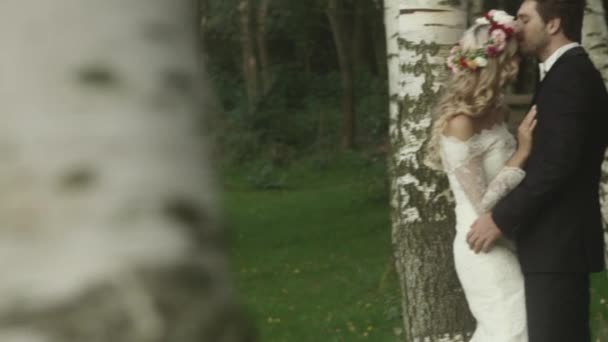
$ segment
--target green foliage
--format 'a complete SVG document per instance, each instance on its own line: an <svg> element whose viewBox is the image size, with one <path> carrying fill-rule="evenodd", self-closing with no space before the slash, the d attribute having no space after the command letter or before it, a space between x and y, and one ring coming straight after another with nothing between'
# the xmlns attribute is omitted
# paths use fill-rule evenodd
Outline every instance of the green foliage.
<svg viewBox="0 0 608 342"><path fill-rule="evenodd" d="M205 20L206 24L204 34L206 40L230 42L237 42L238 40L240 30L238 24L238 0L198 0L201 1L205 1L206 5Z"/></svg>
<svg viewBox="0 0 608 342"><path fill-rule="evenodd" d="M362 127L358 131L359 145L374 145L382 142L388 138L388 117L388 88L387 81L373 74L361 72L357 74L355 85L355 92L357 96L356 108L358 117L356 122Z"/></svg>
<svg viewBox="0 0 608 342"><path fill-rule="evenodd" d="M259 134L247 128L242 121L229 117L223 119L221 125L216 124L216 128L221 131L215 134L215 145L220 151L216 153L221 164L239 164L253 160L259 156L261 148Z"/></svg>
<svg viewBox="0 0 608 342"><path fill-rule="evenodd" d="M264 162L256 168L252 174L248 176L248 180L253 188L257 190L274 190L283 189L287 186L286 180L286 176L284 172L276 167L272 163Z"/></svg>
<svg viewBox="0 0 608 342"><path fill-rule="evenodd" d="M249 162L260 158L268 160L272 165L288 163L294 155L299 156L321 149L330 149L340 144L342 131L342 86L335 45L326 12L327 0L298 2L283 0L271 0L266 22L267 32L266 37L271 61L270 74L270 90L258 99L253 108L249 108L242 71L238 1L207 0L207 9L203 35L208 52L207 61L209 72L224 111L218 133L218 143L224 163L237 163ZM384 143L388 124L386 79L376 73L356 72L355 77L356 99L355 108L356 114L357 140L363 148ZM352 16L353 1L348 0L342 11L348 16ZM385 39L366 35L368 49L373 49L373 44L368 39ZM256 179L264 179L273 172L261 171ZM367 15L381 15L381 11L371 11ZM375 70L378 66L372 65L362 70ZM252 17L252 28L256 27L256 19ZM365 63L373 63L373 57ZM259 181L260 186L267 182Z"/></svg>
<svg viewBox="0 0 608 342"><path fill-rule="evenodd" d="M602 342L608 341L608 274L605 272L592 274L591 303L591 312L590 316L593 339L591 340Z"/></svg>
<svg viewBox="0 0 608 342"><path fill-rule="evenodd" d="M227 163L239 163L266 157L273 159L281 159L278 164L286 164L294 157L308 153L313 150L332 148L339 145L342 121L340 102L341 89L339 72L335 71L326 73L308 73L301 71L295 64L278 65L273 68L274 84L269 93L258 102L254 112L247 113L247 100L240 84L240 77L213 67L210 72L225 111L219 142L224 152L222 155ZM385 81L372 74L362 72L357 75L356 84L357 140L363 149L381 144L385 141L388 129L387 94Z"/></svg>

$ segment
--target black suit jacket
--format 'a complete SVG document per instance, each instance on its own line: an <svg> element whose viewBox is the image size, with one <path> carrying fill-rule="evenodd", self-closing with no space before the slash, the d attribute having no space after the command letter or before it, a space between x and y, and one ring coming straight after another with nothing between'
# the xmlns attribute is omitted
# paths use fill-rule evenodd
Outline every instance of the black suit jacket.
<svg viewBox="0 0 608 342"><path fill-rule="evenodd" d="M608 144L608 95L600 74L594 66L583 48L577 47L566 52L556 61L539 86L532 103L537 105L537 125L533 134L533 148L525 168L526 176L522 183L500 201L492 210L492 217L505 236L515 240L519 259L524 272L596 272L604 269L604 240L598 190L604 153Z"/></svg>

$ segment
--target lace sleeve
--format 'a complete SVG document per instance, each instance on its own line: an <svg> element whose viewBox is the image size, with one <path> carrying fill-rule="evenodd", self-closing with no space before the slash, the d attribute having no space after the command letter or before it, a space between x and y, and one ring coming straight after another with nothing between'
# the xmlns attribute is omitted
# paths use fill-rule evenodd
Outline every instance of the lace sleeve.
<svg viewBox="0 0 608 342"><path fill-rule="evenodd" d="M496 203L516 187L525 177L526 173L520 168L516 167L504 166L498 174L490 183L480 203L480 209L482 213L490 211Z"/></svg>
<svg viewBox="0 0 608 342"><path fill-rule="evenodd" d="M444 137L441 147L441 155L446 173L453 174L478 215L489 211L503 197L507 194L522 181L525 176L525 172L519 168L506 166L499 172L497 176L488 183L482 163L484 151L482 146L476 142L475 137L465 141L461 141L455 138L448 137Z"/></svg>

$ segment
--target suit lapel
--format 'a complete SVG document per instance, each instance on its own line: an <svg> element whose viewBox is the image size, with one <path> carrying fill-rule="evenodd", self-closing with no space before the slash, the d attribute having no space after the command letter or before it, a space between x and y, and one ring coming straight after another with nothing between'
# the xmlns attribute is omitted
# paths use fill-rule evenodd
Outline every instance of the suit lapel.
<svg viewBox="0 0 608 342"><path fill-rule="evenodd" d="M567 60L571 57L575 56L586 55L585 50L580 46L571 49L567 51L561 56L557 59L551 68L546 74L542 81L538 82L536 89L531 102L530 107L534 105L536 102L537 97L541 90L543 85L551 74L556 68L560 64Z"/></svg>
<svg viewBox="0 0 608 342"><path fill-rule="evenodd" d="M541 87L542 81L538 80L537 80L535 88L535 92L534 92L532 100L529 107L531 107L535 104L536 100L537 97Z"/></svg>

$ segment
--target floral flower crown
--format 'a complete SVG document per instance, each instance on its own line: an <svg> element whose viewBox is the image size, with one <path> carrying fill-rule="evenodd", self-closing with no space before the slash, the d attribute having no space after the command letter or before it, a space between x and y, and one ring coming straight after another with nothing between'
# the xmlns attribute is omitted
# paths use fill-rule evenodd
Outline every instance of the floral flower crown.
<svg viewBox="0 0 608 342"><path fill-rule="evenodd" d="M490 24L488 41L484 43L482 48L471 51L463 51L459 43L451 49L450 54L447 59L447 66L455 73L464 70L472 72L487 65L488 59L496 57L502 53L505 49L507 40L511 38L515 31L515 22L514 17L501 10L491 10L483 16L477 19L475 24Z"/></svg>

